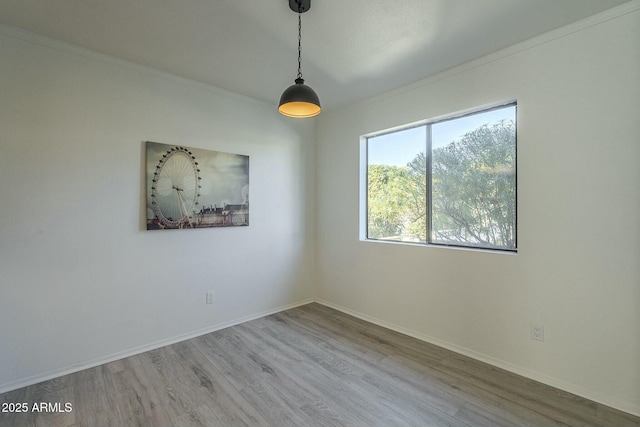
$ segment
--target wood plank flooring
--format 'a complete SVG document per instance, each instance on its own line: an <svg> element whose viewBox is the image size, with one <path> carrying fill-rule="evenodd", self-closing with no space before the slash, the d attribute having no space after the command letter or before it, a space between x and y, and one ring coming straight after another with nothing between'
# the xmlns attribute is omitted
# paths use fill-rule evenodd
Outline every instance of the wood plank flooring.
<svg viewBox="0 0 640 427"><path fill-rule="evenodd" d="M318 304L309 304L183 342L0 395L0 404L27 402L28 413L0 413L0 426L277 426L616 426L640 426L639 418L533 381L438 347L371 324ZM71 402L72 411L33 412L32 405L41 402L59 404L58 410Z"/></svg>

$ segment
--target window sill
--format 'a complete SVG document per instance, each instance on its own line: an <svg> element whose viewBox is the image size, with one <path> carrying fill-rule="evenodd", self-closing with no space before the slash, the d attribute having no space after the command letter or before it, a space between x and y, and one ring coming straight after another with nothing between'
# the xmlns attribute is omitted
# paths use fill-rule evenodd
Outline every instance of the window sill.
<svg viewBox="0 0 640 427"><path fill-rule="evenodd" d="M424 243L405 241L384 240L360 238L360 242L379 244L387 244L403 246L407 246L427 248L447 249L449 250L464 251L479 252L503 255L510 255L514 256L518 254L518 250L507 250L483 248L467 247L449 245L428 243Z"/></svg>

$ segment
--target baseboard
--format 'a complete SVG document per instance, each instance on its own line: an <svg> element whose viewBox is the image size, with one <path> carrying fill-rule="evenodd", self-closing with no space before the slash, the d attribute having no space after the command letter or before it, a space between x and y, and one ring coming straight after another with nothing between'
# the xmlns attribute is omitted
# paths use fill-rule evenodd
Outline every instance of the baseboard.
<svg viewBox="0 0 640 427"><path fill-rule="evenodd" d="M516 374L576 395L636 416L640 416L640 407L627 402L620 402L570 383L528 369L458 345L390 323L360 312L318 298L315 302L344 313L377 325L447 349Z"/></svg>
<svg viewBox="0 0 640 427"><path fill-rule="evenodd" d="M98 366L111 362L190 339L246 322L314 302L318 303L363 320L412 337L447 349L522 376L622 411L633 415L640 416L640 406L619 402L572 384L519 366L467 348L424 334L397 325L325 300L311 298L216 324L201 329L137 347L63 368L50 371L36 375L17 381L0 385L0 394L62 376Z"/></svg>
<svg viewBox="0 0 640 427"><path fill-rule="evenodd" d="M0 394L31 385L105 364L166 346L187 340L249 321L307 304L316 301L313 299L306 299L297 302L245 316L223 322L200 329L126 350L62 368L49 371L16 381L4 384L0 384Z"/></svg>

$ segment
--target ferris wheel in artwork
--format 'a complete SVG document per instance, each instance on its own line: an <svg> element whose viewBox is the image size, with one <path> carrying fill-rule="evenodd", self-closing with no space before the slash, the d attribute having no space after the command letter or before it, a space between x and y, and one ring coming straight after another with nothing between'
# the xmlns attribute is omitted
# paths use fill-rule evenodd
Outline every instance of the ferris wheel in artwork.
<svg viewBox="0 0 640 427"><path fill-rule="evenodd" d="M177 146L171 146L160 157L155 169L151 183L151 204L159 226L170 228L182 228L195 227L194 218L200 196L201 182L199 165L193 153L185 147Z"/></svg>

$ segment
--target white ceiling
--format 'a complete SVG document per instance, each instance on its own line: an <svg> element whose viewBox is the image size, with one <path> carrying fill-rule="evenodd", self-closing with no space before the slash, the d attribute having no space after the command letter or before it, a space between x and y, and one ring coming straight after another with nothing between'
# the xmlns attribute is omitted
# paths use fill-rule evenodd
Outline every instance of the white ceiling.
<svg viewBox="0 0 640 427"><path fill-rule="evenodd" d="M325 110L335 109L402 86L479 57L626 2L625 0L312 0L310 11L302 15L302 72L307 84L317 92ZM219 87L276 105L283 90L294 82L297 71L297 15L288 8L288 0L0 0L0 23L24 29L120 58Z"/></svg>

